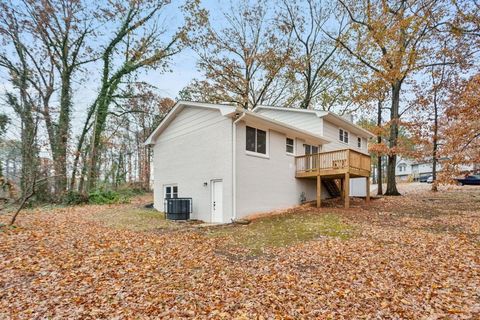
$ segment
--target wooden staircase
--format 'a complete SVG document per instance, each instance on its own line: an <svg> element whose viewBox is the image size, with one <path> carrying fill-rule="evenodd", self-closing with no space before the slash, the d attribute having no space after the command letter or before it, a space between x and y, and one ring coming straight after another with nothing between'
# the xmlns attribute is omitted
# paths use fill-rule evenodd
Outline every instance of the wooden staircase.
<svg viewBox="0 0 480 320"><path fill-rule="evenodd" d="M331 197L335 198L341 196L341 192L336 182L332 179L330 179L326 180L322 179L322 183L323 185L327 190Z"/></svg>

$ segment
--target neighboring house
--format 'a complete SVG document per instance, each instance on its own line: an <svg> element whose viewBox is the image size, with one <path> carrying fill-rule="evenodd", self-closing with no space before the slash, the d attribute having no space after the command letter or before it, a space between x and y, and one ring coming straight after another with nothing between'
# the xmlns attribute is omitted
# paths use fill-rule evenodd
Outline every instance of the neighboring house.
<svg viewBox="0 0 480 320"><path fill-rule="evenodd" d="M253 213L264 212L291 207L306 201L316 201L320 206L320 200L341 194L342 190L349 195L366 195L369 188L370 160L367 151L367 138L374 136L369 132L330 112L268 107L257 107L253 112L227 105L179 101L147 140L146 144L153 145L154 207L163 212L165 198L190 197L194 200L192 218L210 222L229 222ZM347 208L349 197L344 197ZM364 177L359 180L352 177Z"/></svg>
<svg viewBox="0 0 480 320"><path fill-rule="evenodd" d="M433 166L432 161L426 161L428 160L420 161L406 158L398 157L396 167L396 177L398 181L406 182L409 181L421 181L425 182L432 174ZM463 165L459 168L461 172L470 172L475 171L476 166L473 165L469 166ZM442 168L441 159L437 164L437 172L441 172Z"/></svg>

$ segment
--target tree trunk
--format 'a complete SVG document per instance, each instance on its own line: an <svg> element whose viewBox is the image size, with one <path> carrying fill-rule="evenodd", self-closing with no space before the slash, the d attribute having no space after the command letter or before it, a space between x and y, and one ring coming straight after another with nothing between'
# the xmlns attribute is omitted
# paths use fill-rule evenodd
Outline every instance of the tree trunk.
<svg viewBox="0 0 480 320"><path fill-rule="evenodd" d="M401 81L396 81L392 86L392 92L391 119L391 125L390 130L389 145L390 151L388 155L387 172L387 189L384 195L395 196L401 195L400 194L397 189L396 182L395 172L397 156L395 148L396 149L398 137L399 113L399 108L401 85Z"/></svg>
<svg viewBox="0 0 480 320"><path fill-rule="evenodd" d="M377 195L381 195L383 194L383 190L382 167L382 155L378 153L377 158ZM377 125L379 128L382 124L382 103L379 99L378 103L377 118ZM382 138L379 134L377 137L377 142L379 145L382 141Z"/></svg>
<svg viewBox="0 0 480 320"><path fill-rule="evenodd" d="M55 173L57 177L55 180L55 187L57 195L61 194L66 191L67 185L67 157L68 143L70 124L71 103L70 80L70 75L68 70L68 66L65 65L61 75L60 111L56 137L56 152L54 160Z"/></svg>
<svg viewBox="0 0 480 320"><path fill-rule="evenodd" d="M434 97L433 101L434 107L434 118L433 135L432 144L433 142L432 159L432 178L433 178L431 191L437 192L438 191L437 184L437 160L438 138L438 115L437 94L437 90L435 87L434 93Z"/></svg>

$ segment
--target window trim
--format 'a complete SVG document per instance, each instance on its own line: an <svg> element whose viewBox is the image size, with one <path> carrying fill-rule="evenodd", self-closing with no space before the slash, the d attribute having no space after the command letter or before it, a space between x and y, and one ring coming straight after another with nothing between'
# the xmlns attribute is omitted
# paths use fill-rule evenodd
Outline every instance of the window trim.
<svg viewBox="0 0 480 320"><path fill-rule="evenodd" d="M290 155L295 156L296 148L296 143L295 138L294 138L287 136L285 138L285 150L287 155ZM287 150L287 146L290 146L287 143L287 139L291 139L293 143L292 144L292 150L293 148L292 152L288 152Z"/></svg>
<svg viewBox="0 0 480 320"><path fill-rule="evenodd" d="M345 129L341 127L338 127L338 141L339 141L345 144L349 145L351 135L350 132ZM344 131L343 132L342 137L343 135L343 139L345 139L345 133L347 133L347 142L344 142L346 141L340 139L340 130Z"/></svg>
<svg viewBox="0 0 480 320"><path fill-rule="evenodd" d="M306 150L306 146L309 146L310 148L310 154L315 154L313 153L312 152L313 147L316 147L318 152L316 153L321 153L322 151L322 145L318 145L314 144L304 143L303 145L303 149L304 155L307 155Z"/></svg>
<svg viewBox="0 0 480 320"><path fill-rule="evenodd" d="M357 146L360 150L361 149L363 144L362 139L361 137L357 137Z"/></svg>
<svg viewBox="0 0 480 320"><path fill-rule="evenodd" d="M268 128L262 127L254 126L246 124L245 127L245 154L252 156L263 158L269 158L269 139L270 133ZM247 131L247 127L249 127L255 129L255 139L257 139L257 130L260 130L266 132L266 138L265 149L266 153L261 153L254 151L247 150L246 139ZM255 140L255 150L257 147L257 143L256 145L257 140Z"/></svg>
<svg viewBox="0 0 480 320"><path fill-rule="evenodd" d="M177 198L178 198L178 184L164 184L163 187L163 195L164 199ZM167 188L170 187L171 189L171 193L170 191L171 197L169 198L167 198ZM176 187L177 188L177 192L175 193L172 189ZM176 197L173 196L176 194Z"/></svg>

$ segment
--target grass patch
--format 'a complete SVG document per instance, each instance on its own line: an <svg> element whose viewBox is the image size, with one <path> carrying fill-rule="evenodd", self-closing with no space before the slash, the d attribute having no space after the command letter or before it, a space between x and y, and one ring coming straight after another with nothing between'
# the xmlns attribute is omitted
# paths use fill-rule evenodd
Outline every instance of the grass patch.
<svg viewBox="0 0 480 320"><path fill-rule="evenodd" d="M237 225L208 229L208 235L215 237L226 237L234 244L250 250L254 253L261 253L265 248L272 247L282 247L314 239L323 236L336 237L342 239L347 239L353 236L354 228L342 222L338 215L332 214L297 213L297 214L280 215L256 220L248 225L241 226Z"/></svg>
<svg viewBox="0 0 480 320"><path fill-rule="evenodd" d="M180 227L173 222L172 222L165 219L165 214L152 209L136 208L124 208L120 209L111 209L100 212L94 215L94 219L101 222L110 227L120 229L127 229L135 231L145 231L159 229L172 229Z"/></svg>

